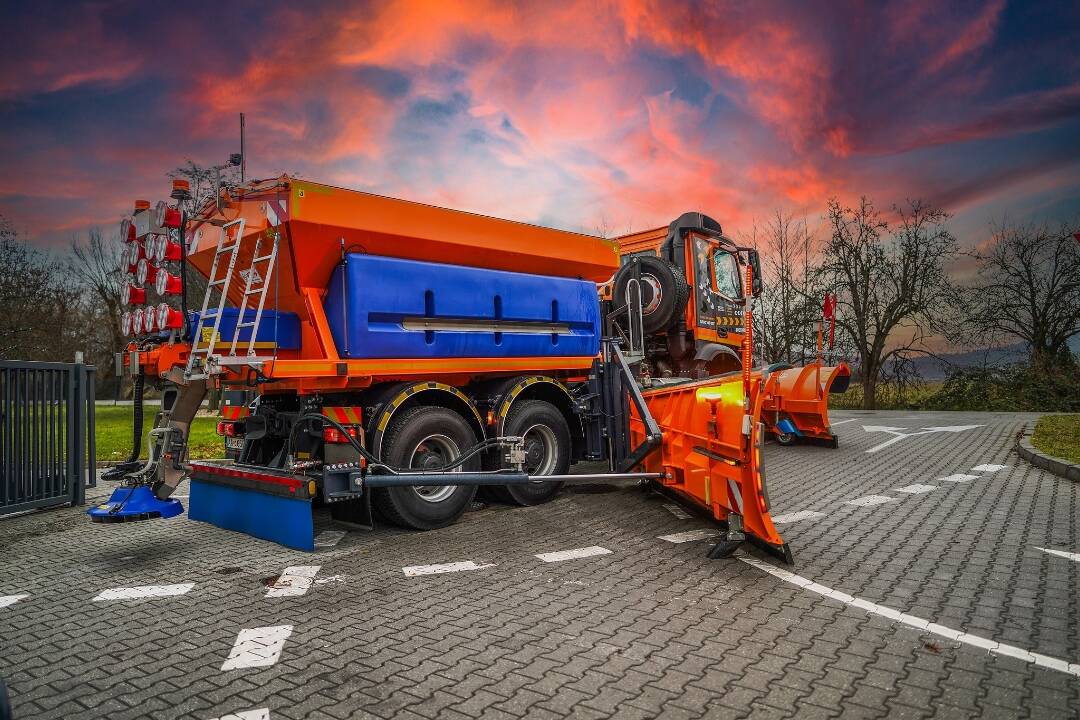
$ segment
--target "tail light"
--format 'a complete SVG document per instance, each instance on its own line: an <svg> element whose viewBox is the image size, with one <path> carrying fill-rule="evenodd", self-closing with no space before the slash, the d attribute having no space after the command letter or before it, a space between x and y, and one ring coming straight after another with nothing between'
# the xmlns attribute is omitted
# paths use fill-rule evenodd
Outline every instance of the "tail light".
<svg viewBox="0 0 1080 720"><path fill-rule="evenodd" d="M145 258L138 261L136 276L138 285L143 285L148 282L155 283L158 272L158 268L150 263Z"/></svg>
<svg viewBox="0 0 1080 720"><path fill-rule="evenodd" d="M135 335L139 335L143 334L143 322L144 308L140 307L135 309L132 315L132 333Z"/></svg>
<svg viewBox="0 0 1080 720"><path fill-rule="evenodd" d="M160 264L165 261L178 261L181 257L181 248L179 243L171 240L164 235L158 235L152 237L148 242L147 255L150 259Z"/></svg>
<svg viewBox="0 0 1080 720"><path fill-rule="evenodd" d="M162 269L159 269L155 280L155 288L158 294L162 296L169 295L177 295L181 293L181 281L180 277Z"/></svg>
<svg viewBox="0 0 1080 720"><path fill-rule="evenodd" d="M132 268L131 272L135 272L135 269L141 259L145 258L145 250L142 244L138 242L133 242L126 245L125 256L125 261L129 268Z"/></svg>
<svg viewBox="0 0 1080 720"><path fill-rule="evenodd" d="M179 228L181 223L181 215L178 209L169 207L163 199L154 206L153 224L159 227L166 228Z"/></svg>
<svg viewBox="0 0 1080 720"><path fill-rule="evenodd" d="M157 320L157 326L159 330L178 330L182 328L183 324L183 313L179 310L175 310L166 303L162 303L156 308Z"/></svg>
<svg viewBox="0 0 1080 720"><path fill-rule="evenodd" d="M120 236L123 242L128 243L134 242L136 239L136 233L135 228L130 218L124 218L120 225Z"/></svg>
<svg viewBox="0 0 1080 720"><path fill-rule="evenodd" d="M126 284L121 293L122 305L139 305L145 303L146 299L146 293L145 289L134 286L130 284Z"/></svg>
<svg viewBox="0 0 1080 720"><path fill-rule="evenodd" d="M125 311L121 317L121 322L120 326L122 335L126 337L132 334L133 314L131 311Z"/></svg>
<svg viewBox="0 0 1080 720"><path fill-rule="evenodd" d="M217 434L226 437L236 437L236 428L235 423L222 421L217 423Z"/></svg>
<svg viewBox="0 0 1080 720"><path fill-rule="evenodd" d="M357 438L359 429L355 426L345 426L348 431L348 437L335 427L329 426L323 428L323 439L324 443L336 444L349 443L349 435L353 438Z"/></svg>

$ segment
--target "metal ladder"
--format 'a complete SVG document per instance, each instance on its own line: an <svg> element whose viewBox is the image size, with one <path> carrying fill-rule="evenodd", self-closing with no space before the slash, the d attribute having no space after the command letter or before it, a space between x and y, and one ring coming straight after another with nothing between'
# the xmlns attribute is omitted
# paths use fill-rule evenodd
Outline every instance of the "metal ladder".
<svg viewBox="0 0 1080 720"><path fill-rule="evenodd" d="M263 311L267 292L274 269L279 247L280 233L275 231L273 237L273 245L269 254L259 256L263 235L257 236L251 263L247 271L244 291L241 301L237 323L233 335L229 356L236 357L236 350L242 329L251 328L246 355L249 358L255 356L255 345ZM249 322L244 319L248 305L248 298L258 294L258 301L254 320ZM266 263L265 276L260 276L256 267L261 263ZM257 277L259 287L252 289ZM242 278L246 272L240 272Z"/></svg>
<svg viewBox="0 0 1080 720"><path fill-rule="evenodd" d="M197 323L192 330L192 347L184 373L185 380L204 379L208 377L209 362L219 338L219 328L243 235L245 220L240 218L223 224L208 279L208 283ZM229 255L224 277L217 277L222 256ZM210 301L215 290L220 293L216 309L210 310ZM206 328L212 328L205 346L200 346ZM230 229L236 228L234 239L230 235Z"/></svg>

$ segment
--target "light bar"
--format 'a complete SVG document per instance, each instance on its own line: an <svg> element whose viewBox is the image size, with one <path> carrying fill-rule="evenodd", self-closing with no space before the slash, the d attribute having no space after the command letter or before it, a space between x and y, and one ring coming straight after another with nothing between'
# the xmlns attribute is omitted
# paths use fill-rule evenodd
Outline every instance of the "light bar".
<svg viewBox="0 0 1080 720"><path fill-rule="evenodd" d="M132 333L135 335L139 335L143 334L143 322L144 308L140 307L135 309L132 315Z"/></svg>
<svg viewBox="0 0 1080 720"><path fill-rule="evenodd" d="M183 324L183 313L179 310L175 310L166 303L162 303L156 308L157 320L157 326L159 330L178 330L182 328Z"/></svg>
<svg viewBox="0 0 1080 720"><path fill-rule="evenodd" d="M124 218L120 225L120 236L123 242L128 243L136 241L135 228L130 218Z"/></svg>
<svg viewBox="0 0 1080 720"><path fill-rule="evenodd" d="M142 316L143 322L143 329L145 333L153 333L156 331L157 321L156 323L157 315L156 309L152 307L147 307L144 311Z"/></svg>
<svg viewBox="0 0 1080 720"><path fill-rule="evenodd" d="M179 295L182 291L182 286L181 279L178 275L174 275L163 269L159 269L155 282L155 288L158 294L162 296L169 295Z"/></svg>
<svg viewBox="0 0 1080 720"><path fill-rule="evenodd" d="M132 334L133 314L131 311L125 311L121 317L120 326L122 335L126 337Z"/></svg>

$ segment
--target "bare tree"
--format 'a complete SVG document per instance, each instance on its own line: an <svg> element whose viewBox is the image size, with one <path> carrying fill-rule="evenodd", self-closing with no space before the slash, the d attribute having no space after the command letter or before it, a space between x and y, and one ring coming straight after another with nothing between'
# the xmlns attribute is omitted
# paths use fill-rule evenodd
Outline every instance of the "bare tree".
<svg viewBox="0 0 1080 720"><path fill-rule="evenodd" d="M969 295L972 310L969 319L970 326L985 341L996 342L1020 339L1028 346L1033 364L1040 368L1057 363L1070 355L1069 339L1080 334L1080 239L1075 235L1080 229L1080 222L1054 229L1046 225L1010 225L1004 221L994 229L991 244L987 250L973 253L979 264L977 280Z"/></svg>
<svg viewBox="0 0 1080 720"><path fill-rule="evenodd" d="M838 326L853 344L858 360L865 409L875 409L879 383L892 367L901 372L910 365L904 361L913 354L930 352L924 342L937 329L940 319L954 297L954 290L944 264L957 250L956 240L946 228L947 214L918 200L910 201L905 207L893 206L898 219L892 227L864 196L856 208L843 207L836 198L829 201L827 217L831 230L822 268L825 279L837 292L839 300Z"/></svg>
<svg viewBox="0 0 1080 720"><path fill-rule="evenodd" d="M92 361L100 368L97 374L99 385L109 380L119 383L119 378L114 378L114 364L110 361L114 353L122 351L127 341L121 331L120 320L125 308L121 303L121 293L127 278L120 265L125 243L117 236L106 237L97 228L89 230L85 243L77 238L72 239L69 266L72 275L82 288L95 316L88 328L95 330L96 340L88 346Z"/></svg>
<svg viewBox="0 0 1080 720"><path fill-rule="evenodd" d="M813 257L815 253L814 240L804 220L800 221L778 209L760 232L755 224L751 232L751 244L763 253L763 292L754 317L754 332L759 344L758 350L763 362L805 363L815 352L816 336L816 322L820 317L823 292L818 286L816 269Z"/></svg>

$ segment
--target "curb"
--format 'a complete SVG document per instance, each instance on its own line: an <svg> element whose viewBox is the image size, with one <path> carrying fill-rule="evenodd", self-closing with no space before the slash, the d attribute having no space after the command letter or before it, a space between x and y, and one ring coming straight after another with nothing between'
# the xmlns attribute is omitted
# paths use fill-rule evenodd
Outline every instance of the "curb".
<svg viewBox="0 0 1080 720"><path fill-rule="evenodd" d="M1073 464L1061 459L1050 456L1036 449L1030 441L1034 429L1026 426L1022 435L1018 438L1017 449L1018 454L1033 465L1054 474L1076 482L1080 482L1080 464Z"/></svg>

